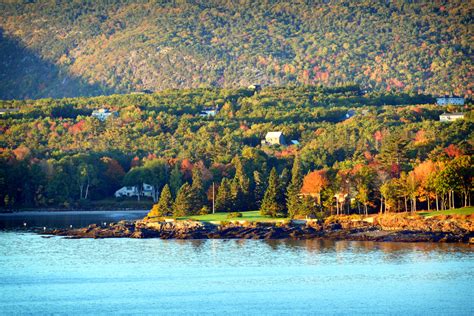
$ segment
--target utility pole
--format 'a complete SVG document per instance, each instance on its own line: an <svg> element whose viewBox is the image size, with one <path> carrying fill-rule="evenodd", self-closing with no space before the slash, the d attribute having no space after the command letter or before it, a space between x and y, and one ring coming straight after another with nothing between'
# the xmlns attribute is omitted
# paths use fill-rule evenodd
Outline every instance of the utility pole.
<svg viewBox="0 0 474 316"><path fill-rule="evenodd" d="M212 213L215 214L215 186L213 181L212 188Z"/></svg>

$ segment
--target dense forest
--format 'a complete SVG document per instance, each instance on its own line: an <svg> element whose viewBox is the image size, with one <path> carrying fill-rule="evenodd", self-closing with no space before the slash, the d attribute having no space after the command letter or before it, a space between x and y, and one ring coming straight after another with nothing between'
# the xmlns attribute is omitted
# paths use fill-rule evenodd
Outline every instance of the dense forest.
<svg viewBox="0 0 474 316"><path fill-rule="evenodd" d="M6 209L22 207L88 207L99 201L108 200L115 204L114 192L124 185L140 188L146 183L154 187L153 198L148 203L158 202L154 210L159 215L171 213L176 216L210 212L214 194L216 211L261 210L270 216L319 216L337 213L370 212L444 208L469 204L472 192L474 124L472 105L440 107L430 96L365 92L356 84L331 87L297 86L229 89L207 88L180 90L167 90L157 93L54 99L0 101L0 108L19 109L0 116L0 207ZM267 132L282 131L288 145L273 145L262 143ZM446 123L438 121L440 113L465 111L464 119ZM96 109L107 109L115 114L102 121L91 115ZM218 109L216 116L201 114L204 109Z"/></svg>
<svg viewBox="0 0 474 316"><path fill-rule="evenodd" d="M170 88L194 88L213 87L234 88L256 83L276 86L289 84L336 85L352 81L367 89L380 92L413 92L433 95L456 94L472 97L473 84L472 75L474 70L472 65L473 11L472 1L455 0L451 1L350 1L287 1L283 0L251 1L194 0L182 1L130 1L126 0L98 1L36 1L13 0L0 2L0 99L26 99L30 98L86 96L147 90L158 91Z"/></svg>

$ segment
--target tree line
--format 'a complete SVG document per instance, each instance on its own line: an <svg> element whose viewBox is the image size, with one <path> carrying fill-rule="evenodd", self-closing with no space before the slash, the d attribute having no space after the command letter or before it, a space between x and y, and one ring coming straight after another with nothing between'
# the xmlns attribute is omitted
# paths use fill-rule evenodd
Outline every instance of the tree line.
<svg viewBox="0 0 474 316"><path fill-rule="evenodd" d="M266 87L257 92L251 89L206 89L172 90L152 94L132 95L116 95L107 97L2 101L1 106L20 110L0 116L0 208L32 207L80 207L99 201L113 199L114 192L123 186L136 186L140 191L144 182L154 187L150 204L158 201L166 185L170 191L165 205L188 204L191 208L179 207L180 212L198 213L212 210L212 192L215 210L222 211L266 209L271 216L297 216L332 213L407 210L422 208L443 208L462 205L472 191L459 184L459 166L450 165L462 157L471 157L473 123L469 100L466 107L454 106L438 107L430 96L397 94L363 93L358 85L349 84L336 87L306 86ZM269 131L282 131L287 140L297 139L300 144L264 146L261 141ZM439 122L439 114L446 111L464 111L465 119L449 123ZM92 110L106 108L118 113L103 122L91 116ZM419 168L426 165L434 166L429 173L444 175L426 180ZM205 108L218 108L218 114L213 117L199 116Z"/></svg>

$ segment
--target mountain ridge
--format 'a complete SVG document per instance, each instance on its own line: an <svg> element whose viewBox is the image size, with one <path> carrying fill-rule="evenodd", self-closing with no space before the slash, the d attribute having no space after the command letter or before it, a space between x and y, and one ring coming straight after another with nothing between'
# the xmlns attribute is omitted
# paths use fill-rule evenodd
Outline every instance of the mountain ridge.
<svg viewBox="0 0 474 316"><path fill-rule="evenodd" d="M0 26L8 41L16 40L40 59L55 66L53 70L47 70L43 86L35 85L37 77L15 78L12 68L22 68L27 72L35 67L30 61L8 55L9 45L0 45L0 54L5 57L4 64L16 65L0 67L3 84L0 88L0 98L25 98L89 96L98 94L125 93L145 89L157 91L172 88L191 88L211 86L231 88L257 83L267 85L308 84L335 85L354 82L370 89L382 91L412 92L435 95L456 94L471 97L473 88L472 43L471 45L473 8L463 1L446 1L408 3L404 1L380 2L325 1L310 3L302 1L276 1L242 1L237 4L230 1L135 2L127 1L98 1L94 3L45 1L37 2L11 1L0 5ZM54 75L54 70L83 82L79 88L62 89L64 77Z"/></svg>

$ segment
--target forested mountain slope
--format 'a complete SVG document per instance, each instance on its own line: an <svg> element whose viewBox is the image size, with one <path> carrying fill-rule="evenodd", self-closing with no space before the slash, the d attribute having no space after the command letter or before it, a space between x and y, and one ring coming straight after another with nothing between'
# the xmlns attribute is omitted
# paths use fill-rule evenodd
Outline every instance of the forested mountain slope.
<svg viewBox="0 0 474 316"><path fill-rule="evenodd" d="M470 96L472 92L472 22L473 10L472 1L365 1L221 1L22 1L11 0L0 3L0 27L3 34L0 44L0 99L95 95L146 89L155 90L208 86L239 87L255 83L266 85L281 85L289 83L333 85L352 81L369 89L417 92L434 95L452 93Z"/></svg>

